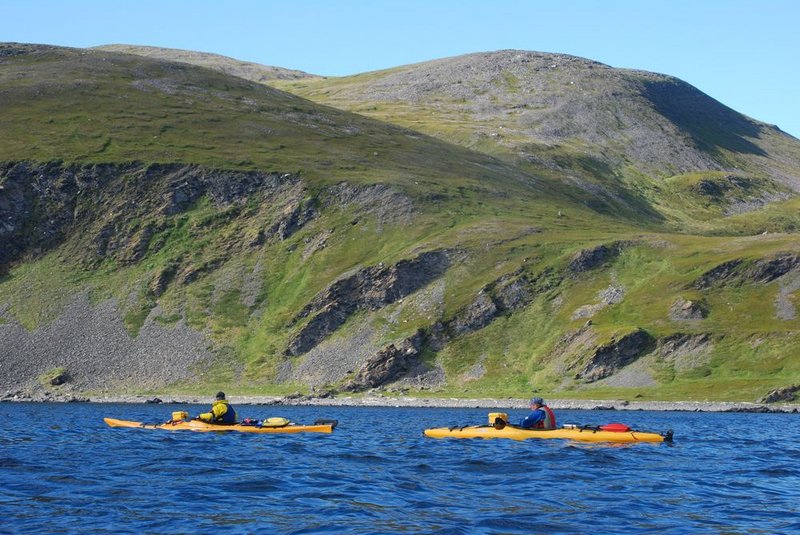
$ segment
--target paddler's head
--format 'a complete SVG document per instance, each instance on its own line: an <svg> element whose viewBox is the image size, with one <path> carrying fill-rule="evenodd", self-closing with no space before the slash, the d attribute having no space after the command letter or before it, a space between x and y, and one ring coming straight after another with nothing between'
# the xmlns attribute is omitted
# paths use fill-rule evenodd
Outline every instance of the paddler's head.
<svg viewBox="0 0 800 535"><path fill-rule="evenodd" d="M215 397L216 400L223 400L225 399L225 395L224 392L221 391L217 393Z"/></svg>
<svg viewBox="0 0 800 535"><path fill-rule="evenodd" d="M530 402L530 406L533 407L537 408L545 405L543 398L539 397L533 397Z"/></svg>

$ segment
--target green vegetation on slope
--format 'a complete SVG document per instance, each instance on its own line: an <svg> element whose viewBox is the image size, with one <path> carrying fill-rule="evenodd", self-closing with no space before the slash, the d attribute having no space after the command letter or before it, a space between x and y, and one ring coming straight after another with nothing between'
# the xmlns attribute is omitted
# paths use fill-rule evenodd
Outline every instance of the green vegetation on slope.
<svg viewBox="0 0 800 535"><path fill-rule="evenodd" d="M587 203L599 201L617 211L642 221L666 220L671 231L720 234L730 230L725 216L793 196L800 170L800 142L776 129L740 115L687 84L665 75L616 69L588 60L564 55L508 50L495 52L472 54L339 78L319 78L269 81L270 85L319 102L409 128L509 161L519 168L585 190ZM694 176L705 174L722 187L715 192L680 188L687 181L670 179L671 175ZM757 228L740 224L736 231L753 234ZM798 224L794 216L782 228Z"/></svg>
<svg viewBox="0 0 800 535"><path fill-rule="evenodd" d="M0 67L0 128L9 135L0 155L14 173L50 161L56 187L79 175L80 195L61 190L70 220L52 239L24 252L0 282L0 321L15 321L32 331L55 320L78 293L87 292L94 304L114 299L130 336L137 337L148 318L167 328L184 322L210 339L215 358L198 366L196 380L180 380L172 389L233 388L242 393L287 392L309 386L285 371L301 367L310 356L286 357L287 344L310 322L301 312L336 281L370 266L391 266L427 251L447 250L455 260L445 274L420 290L380 308L352 312L330 338L356 345L365 326L370 327L375 351L466 315L482 292L504 277L521 275L545 282L523 307L500 313L484 326L452 337L441 350L425 349L424 362L443 371L447 383L425 387L432 395L527 396L532 390L560 396L653 399L752 399L797 379L799 320L775 313L779 293L788 309L799 305L798 291L781 280L766 283L735 279L701 290L692 283L722 263L741 259L746 266L781 253L797 253L798 201L781 182L760 172L702 169L691 172L664 171L657 181L634 161L616 166L593 151L597 141L580 138L546 144L523 129L505 128L496 114L478 118L468 99L444 92L423 103L362 101L346 91L379 82L403 69L346 79L295 82L291 89L339 106L351 98L355 111L403 126L392 126L208 70L109 52L6 45L11 52ZM640 356L638 369L620 369L615 381L580 378L581 367L600 349L643 330L660 349L675 336L690 337L696 347ZM172 194L205 184L188 178L218 170L276 172L278 185L224 198L207 190L183 205ZM620 252L587 270L570 270L575 254L617 243ZM500 71L493 89L515 95L527 92L531 81L515 70ZM708 312L703 319L675 320L669 312L679 298L704 304ZM103 173L91 164L117 164L118 173L104 182L90 179ZM50 214L33 212L30 229L45 228ZM601 87L586 86L587 93L602 94ZM41 175L30 183L47 184Z"/></svg>
<svg viewBox="0 0 800 535"><path fill-rule="evenodd" d="M0 161L32 160L42 162L57 160L85 163L122 163L134 161L201 164L212 168L258 169L281 172L300 172L316 181L381 182L412 186L421 180L444 184L506 190L536 190L536 178L519 173L503 163L409 131L322 106L264 86L204 69L109 52L26 46L3 45L13 51L0 70L0 94L4 102L0 125L6 139L0 148Z"/></svg>

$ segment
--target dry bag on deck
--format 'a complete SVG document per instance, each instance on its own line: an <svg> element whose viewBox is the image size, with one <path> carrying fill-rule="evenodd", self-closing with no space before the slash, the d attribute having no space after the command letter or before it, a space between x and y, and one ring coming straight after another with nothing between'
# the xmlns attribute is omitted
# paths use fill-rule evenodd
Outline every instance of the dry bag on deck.
<svg viewBox="0 0 800 535"><path fill-rule="evenodd" d="M290 420L285 418L279 417L271 417L262 421L261 426L264 427L284 427L290 423Z"/></svg>

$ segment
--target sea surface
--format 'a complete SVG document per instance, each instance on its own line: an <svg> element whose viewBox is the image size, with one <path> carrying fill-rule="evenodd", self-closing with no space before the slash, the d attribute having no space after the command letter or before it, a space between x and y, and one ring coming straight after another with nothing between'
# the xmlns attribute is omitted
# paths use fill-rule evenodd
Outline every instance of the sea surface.
<svg viewBox="0 0 800 535"><path fill-rule="evenodd" d="M284 416L303 424L319 418L334 418L341 422L333 434L257 435L107 428L103 416L150 422L166 421L174 409L200 413L206 406L172 405L0 403L0 533L491 533L800 533L800 414L689 413L629 411L557 411L560 423L596 424L620 421L640 430L674 430L674 444L588 445L558 440L439 440L422 437L424 427L486 423L488 409L238 406L240 417ZM524 417L524 411L507 410L513 420Z"/></svg>

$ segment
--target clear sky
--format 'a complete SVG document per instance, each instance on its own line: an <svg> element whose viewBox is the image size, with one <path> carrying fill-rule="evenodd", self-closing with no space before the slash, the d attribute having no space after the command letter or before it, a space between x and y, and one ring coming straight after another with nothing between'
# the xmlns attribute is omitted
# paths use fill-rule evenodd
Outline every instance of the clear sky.
<svg viewBox="0 0 800 535"><path fill-rule="evenodd" d="M473 52L514 49L574 54L618 67L642 69L677 76L738 111L800 137L800 47L797 35L800 24L800 0L307 0L191 0L0 0L0 40L82 47L118 43L159 46L218 53L234 58L330 76L351 74Z"/></svg>

